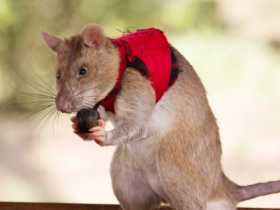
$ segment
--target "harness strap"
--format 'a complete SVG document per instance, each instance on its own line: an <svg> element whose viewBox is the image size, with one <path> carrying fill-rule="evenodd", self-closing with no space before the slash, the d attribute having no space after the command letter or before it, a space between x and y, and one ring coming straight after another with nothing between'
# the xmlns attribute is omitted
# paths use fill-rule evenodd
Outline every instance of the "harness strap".
<svg viewBox="0 0 280 210"><path fill-rule="evenodd" d="M101 104L106 110L115 114L114 104L115 98L121 87L121 80L127 67L132 67L152 82L151 84L155 91L156 95L156 104L163 95L165 91L175 83L178 77L179 69L176 58L172 49L162 31L152 28L150 29L141 30L123 36L118 38L109 38L118 48L120 57L119 75L114 87L101 102Z"/></svg>

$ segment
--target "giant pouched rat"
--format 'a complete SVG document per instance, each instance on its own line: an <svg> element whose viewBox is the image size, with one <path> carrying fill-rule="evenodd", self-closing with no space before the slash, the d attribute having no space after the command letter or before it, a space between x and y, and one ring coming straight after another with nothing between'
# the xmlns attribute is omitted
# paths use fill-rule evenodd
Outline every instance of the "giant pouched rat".
<svg viewBox="0 0 280 210"><path fill-rule="evenodd" d="M222 153L218 127L206 97L206 92L199 78L189 63L176 49L169 45L168 49L176 61L177 71L176 77L158 101L158 90L148 76L131 65L127 65L119 81L119 67L123 65L118 44L105 36L103 29L97 24L89 24L81 34L62 40L41 31L44 39L49 47L57 53L56 73L57 77L57 87L56 106L59 111L68 113L77 112L83 109L90 109L112 93L118 82L121 88L114 92L116 98L112 101L114 111L109 111L101 105L98 110L102 119L98 121L99 125L88 130L92 133L82 133L77 129L76 118L72 117L74 132L85 140L93 140L101 146L117 145L111 165L111 174L113 190L123 209L144 210L151 209L165 202L177 209L202 210L235 210L238 202L250 199L258 196L280 192L280 181L244 186L239 186L228 179L222 170L220 161ZM115 127L112 131L104 131L106 120L111 120ZM133 58L129 51L125 51L128 60ZM134 46L141 47L136 40ZM162 70L158 67L157 74ZM122 46L127 47L125 41ZM142 50L145 54L145 46ZM146 67L138 60L141 65ZM145 42L145 36L142 37Z"/></svg>

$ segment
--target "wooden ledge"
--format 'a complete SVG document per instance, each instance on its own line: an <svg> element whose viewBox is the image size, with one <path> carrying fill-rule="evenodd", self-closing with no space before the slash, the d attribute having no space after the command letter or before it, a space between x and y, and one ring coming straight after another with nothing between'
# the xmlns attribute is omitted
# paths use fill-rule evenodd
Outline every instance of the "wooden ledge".
<svg viewBox="0 0 280 210"><path fill-rule="evenodd" d="M51 203L34 203L14 202L0 202L0 209L3 210L121 210L121 207L118 205L95 204L81 204ZM238 210L280 210L280 209L259 208L238 208ZM163 207L159 209L166 210L174 210L169 207Z"/></svg>

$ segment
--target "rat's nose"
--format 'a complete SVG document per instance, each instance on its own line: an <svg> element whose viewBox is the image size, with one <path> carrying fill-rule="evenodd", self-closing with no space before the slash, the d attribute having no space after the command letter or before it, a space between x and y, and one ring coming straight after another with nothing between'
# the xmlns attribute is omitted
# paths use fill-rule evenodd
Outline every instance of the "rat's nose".
<svg viewBox="0 0 280 210"><path fill-rule="evenodd" d="M69 100L64 98L65 97L58 97L56 101L56 105L57 109L58 110L64 113L71 113L72 106L70 101Z"/></svg>
<svg viewBox="0 0 280 210"><path fill-rule="evenodd" d="M65 100L63 104L62 109L64 112L71 113L71 108L72 108L71 104L69 100Z"/></svg>

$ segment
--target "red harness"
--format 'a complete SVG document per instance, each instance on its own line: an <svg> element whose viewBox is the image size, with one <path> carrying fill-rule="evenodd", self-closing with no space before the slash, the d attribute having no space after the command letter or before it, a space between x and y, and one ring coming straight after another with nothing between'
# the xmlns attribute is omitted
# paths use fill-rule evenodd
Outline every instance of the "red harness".
<svg viewBox="0 0 280 210"><path fill-rule="evenodd" d="M162 31L152 28L143 30L139 30L134 33L130 33L118 38L110 38L115 45L118 46L119 51L121 60L119 70L119 75L117 79L115 87L112 90L101 102L101 105L108 111L115 113L114 106L114 101L117 93L121 87L121 80L124 73L127 67L132 67L136 70L140 71L143 75L147 76L151 83L151 84L155 91L156 95L156 103L160 100L164 93L168 89L168 85L170 77L171 67L171 55L170 46L165 36Z"/></svg>

